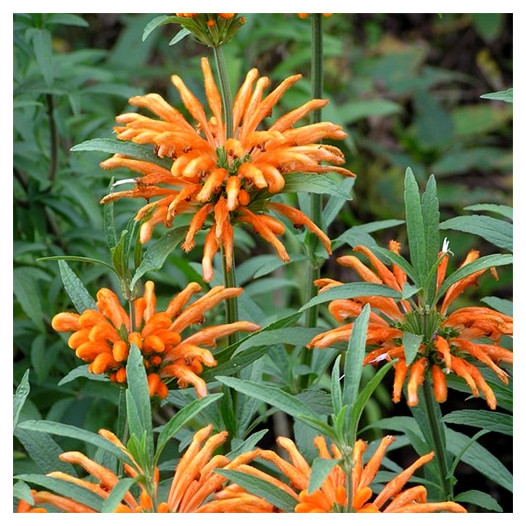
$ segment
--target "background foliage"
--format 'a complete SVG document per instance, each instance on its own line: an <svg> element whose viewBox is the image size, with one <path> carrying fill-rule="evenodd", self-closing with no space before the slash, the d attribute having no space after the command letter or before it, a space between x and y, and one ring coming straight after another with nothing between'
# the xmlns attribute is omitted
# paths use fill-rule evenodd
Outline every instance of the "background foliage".
<svg viewBox="0 0 526 526"><path fill-rule="evenodd" d="M103 226L103 209L98 203L110 184L110 175L97 165L108 156L99 152L71 151L72 146L95 137L111 137L114 117L127 109L127 97L152 91L162 93L174 106L180 102L168 80L175 71L202 100L204 96L199 63L204 48L187 38L170 47L174 26L159 27L142 43L143 29L156 14L17 14L14 19L14 386L18 386L29 367L31 390L19 419L48 419L94 430L113 427L118 399L115 386L80 377L64 383L64 376L81 363L49 325L53 314L70 308L57 263L37 258L68 254L110 261ZM512 205L512 104L480 97L512 86L512 17L505 14L341 14L325 19L325 96L332 101L323 111L324 119L343 125L349 135L345 142L346 166L357 174L352 202L343 203L327 232L337 248L322 270L322 275L348 282L353 278L335 259L365 240L384 246L393 236L405 244L398 228L404 216L403 173L408 165L422 184L432 172L436 175L443 222L461 215L484 216L477 228L450 223L443 224L443 235L449 237L456 267L470 248L477 247L483 255L497 251L511 251L511 238L488 236L488 221L506 221L497 208L478 210L476 204ZM310 25L292 14L246 14L247 23L225 49L232 85L236 89L248 68L256 67L275 82L298 71L306 76L284 96L280 113L304 103L309 97ZM243 318L265 325L296 312L304 302L298 278L305 263L299 255L287 266L241 231L237 255L239 285L246 287L240 303ZM301 372L287 367L287 354L303 342L278 340L267 352L267 359L243 373L255 381L264 373L280 387L296 395ZM173 286L200 280L197 250L188 256L177 250L170 254L162 270L147 274L156 281L161 303L173 295ZM389 374L365 410L371 427L364 435L372 440L379 435L378 418L410 415L405 405L391 403ZM102 266L72 261L68 263L93 295L102 285L119 289L117 279ZM37 465L26 454L36 447L20 428L15 437L15 473L44 473L53 468L44 457ZM471 482L496 498L506 512L511 506L511 493L489 479L482 488L477 472L466 462L459 465L459 484L471 490ZM500 281L484 277L475 295L511 298L511 269L499 269ZM492 431L479 440L511 470L511 437ZM118 228L123 230L137 208L132 200L116 203L114 211ZM290 431L288 418L279 413L267 421L275 435ZM167 406L154 409L154 420L159 426L172 415ZM445 405L446 413L461 407L464 396L457 392ZM187 392L172 393L169 400L178 407L187 403ZM330 412L319 400L302 395L317 413ZM289 235L291 253L301 254L301 236ZM73 439L56 439L62 448L85 447ZM452 429L472 434L472 428L451 418ZM320 368L326 368L334 356L330 351L320 357ZM402 461L409 453L403 448L394 452L393 459ZM55 451L56 441L43 437L47 451ZM219 323L224 313L218 309L208 323ZM323 389L331 379L320 377L317 389ZM262 408L246 408L253 416ZM182 448L189 436L179 435ZM329 315L321 323L331 326ZM262 441L274 443L269 434Z"/></svg>

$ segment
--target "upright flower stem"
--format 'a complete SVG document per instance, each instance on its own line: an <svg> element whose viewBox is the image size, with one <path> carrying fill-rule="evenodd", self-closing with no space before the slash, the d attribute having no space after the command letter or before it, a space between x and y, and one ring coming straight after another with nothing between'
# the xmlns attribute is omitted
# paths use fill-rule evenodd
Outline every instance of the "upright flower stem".
<svg viewBox="0 0 526 526"><path fill-rule="evenodd" d="M440 424L433 406L433 394L429 375L427 375L423 383L424 401L425 410L432 436L433 446L437 459L442 489L444 493L444 500L451 500L453 496L452 493L451 483L448 477L448 469L446 455L446 448L440 429Z"/></svg>
<svg viewBox="0 0 526 526"><path fill-rule="evenodd" d="M311 62L312 96L313 100L322 98L323 88L323 49L322 16L319 12L311 15L312 38L311 39ZM316 249L319 243L317 237L311 233L307 233L306 238L306 244L309 257L309 263L307 273L305 300L307 302L317 294L317 289L313 282L320 277L320 267L316 261ZM316 225L321 225L322 213L321 195L312 193L310 196L310 206L309 217ZM310 328L317 327L318 307L314 306L306 311L305 326ZM311 124L321 122L321 109L317 109L311 112ZM308 365L310 361L310 356L311 352L305 351L303 358L303 364Z"/></svg>
<svg viewBox="0 0 526 526"><path fill-rule="evenodd" d="M223 53L222 46L214 47L213 48L216 65L219 77L226 129L226 137L233 137L233 101L226 66L225 58ZM222 247L223 279L225 287L236 287L235 264L232 255L232 262L230 270L227 268L225 252ZM233 323L238 321L238 310L237 297L226 299L226 323ZM236 342L236 334L228 335L228 346Z"/></svg>

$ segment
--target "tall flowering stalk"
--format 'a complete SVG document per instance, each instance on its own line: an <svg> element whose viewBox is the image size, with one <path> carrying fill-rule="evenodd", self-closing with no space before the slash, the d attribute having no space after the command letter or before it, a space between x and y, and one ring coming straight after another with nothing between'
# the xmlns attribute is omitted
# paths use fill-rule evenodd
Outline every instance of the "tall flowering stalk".
<svg viewBox="0 0 526 526"><path fill-rule="evenodd" d="M468 287L477 283L477 279L487 270L479 270L452 284L448 289L439 305L431 309L416 308L409 301L377 296L370 296L330 301L329 310L338 323L355 318L361 311L364 304L368 303L378 311L371 314L367 335L367 345L372 347L365 357L364 364L396 359L393 392L393 402L400 402L403 386L407 380L407 404L414 407L419 401L418 391L428 372L436 401L443 402L447 399L446 375L453 373L463 379L471 389L473 396L478 397L481 390L490 409L496 409L497 402L493 391L487 383L476 364L487 366L503 383L508 384L508 373L499 366L500 362L513 364L513 353L499 345L502 336L513 334L513 318L486 307L463 307L448 313L452 302ZM383 284L400 293L407 281L407 274L398 266L392 263L391 270L379 260L371 250L364 246L357 246L353 250L366 256L374 270L366 266L358 257L351 255L338 258L339 263L354 270L364 280L370 283ZM317 335L308 345L312 348L326 348L340 341L349 341L354 326L352 322ZM412 364L407 363L403 335L408 332L422 337ZM445 278L449 255L446 248L438 254L436 290L440 288ZM317 281L321 292L343 284L331 279L321 279ZM476 260L480 254L473 249L466 257L460 268ZM400 255L400 245L392 240L388 249L394 254ZM490 343L481 343L481 338Z"/></svg>
<svg viewBox="0 0 526 526"><path fill-rule="evenodd" d="M136 188L110 193L101 202L106 203L125 197L156 199L139 209L136 220L145 219L141 228L140 237L142 244L150 240L154 226L161 223L170 228L175 217L182 214L193 214L182 249L189 252L195 245L195 234L203 228L207 230L202 257L203 277L208 283L214 275L212 259L221 247L224 251L227 269L232 266L234 245L233 224L249 225L256 233L273 246L282 260L289 261L289 255L278 237L285 232L285 224L268 212L287 218L296 227L305 226L321 240L327 251L331 252L330 240L318 226L300 211L281 203L269 201L269 197L284 190L287 174L296 172L319 173L334 171L350 176L354 174L339 166L344 163L344 156L337 147L317 143L322 139L343 139L346 135L340 126L327 122L295 127L293 126L310 112L327 104L328 100L314 99L284 115L266 130L257 130L258 126L278 102L288 88L300 79L301 75L290 76L263 99L263 91L271 83L267 77L259 77L258 69L251 69L234 100L232 114L233 131L231 136L227 136L222 114L222 102L207 59L201 61L205 82L205 89L212 116L208 118L202 105L176 74L171 78L186 108L198 125L194 127L159 95L151 94L130 98L131 104L148 109L158 116L160 121L131 112L117 117L119 124L115 129L120 140L153 145L158 158L169 157L173 160L170 170L151 162L137 160L118 154L100 164L105 169L128 168L141 175L134 180ZM325 160L331 165L320 165Z"/></svg>

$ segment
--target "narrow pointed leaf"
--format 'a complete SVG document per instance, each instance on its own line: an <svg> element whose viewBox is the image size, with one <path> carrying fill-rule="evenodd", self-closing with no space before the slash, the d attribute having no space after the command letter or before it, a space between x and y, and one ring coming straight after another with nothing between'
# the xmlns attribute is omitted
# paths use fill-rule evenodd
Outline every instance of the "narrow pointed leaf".
<svg viewBox="0 0 526 526"><path fill-rule="evenodd" d="M314 459L311 469L311 474L307 491L306 493L310 495L318 489L319 489L333 468L339 463L339 459L327 459L318 457Z"/></svg>
<svg viewBox="0 0 526 526"><path fill-rule="evenodd" d="M416 273L416 284L421 285L424 281L427 271L427 254L425 228L418 185L411 169L409 167L406 171L405 182L405 190L404 194L405 204L407 233L411 259L411 263L415 269Z"/></svg>
<svg viewBox="0 0 526 526"><path fill-rule="evenodd" d="M343 390L342 404L352 406L357 398L363 369L363 362L365 356L367 333L370 311L370 305L366 304L363 308L361 313L354 322L351 336L345 356Z"/></svg>
<svg viewBox="0 0 526 526"><path fill-rule="evenodd" d="M122 500L127 492L135 482L135 479L129 478L123 478L115 485L104 502L101 509L101 513L113 513L115 509Z"/></svg>
<svg viewBox="0 0 526 526"><path fill-rule="evenodd" d="M80 280L65 261L59 259L58 264L62 280L66 291L77 311L81 314L86 310L90 309L97 310L97 307L95 302Z"/></svg>
<svg viewBox="0 0 526 526"><path fill-rule="evenodd" d="M27 369L24 374L20 383L17 388L13 398L13 432L18 424L19 419L21 410L30 391L29 376L29 369Z"/></svg>
<svg viewBox="0 0 526 526"><path fill-rule="evenodd" d="M423 340L423 335L410 333L411 332L404 332L403 335L402 342L404 349L405 360L407 365L410 365L413 361Z"/></svg>

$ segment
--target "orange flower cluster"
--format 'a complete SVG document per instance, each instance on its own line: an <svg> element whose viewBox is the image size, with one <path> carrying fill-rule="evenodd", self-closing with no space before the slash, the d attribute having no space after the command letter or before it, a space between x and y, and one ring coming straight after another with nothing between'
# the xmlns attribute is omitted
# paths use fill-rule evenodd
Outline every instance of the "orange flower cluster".
<svg viewBox="0 0 526 526"><path fill-rule="evenodd" d="M223 300L237 296L242 292L241 288L214 287L199 299L185 307L191 297L201 290L200 284L191 283L171 300L165 311L156 312L156 299L153 282L149 281L145 284L143 296L133 301L131 317L121 305L117 295L109 289L100 289L97 294L97 310L89 309L80 314L67 312L58 314L52 319L52 327L59 332L72 332L67 344L76 351L77 356L90 364L88 369L95 374L108 374L111 381L122 384L126 383L126 365L131 343L141 349L147 374L150 395L165 398L168 393L167 382L175 377L180 388L193 385L199 397L206 395L206 384L198 375L203 371L203 366L212 367L216 362L211 352L201 346L215 347L217 339L239 331L251 332L260 329L258 325L244 321L208 327L184 337L182 332L193 324L202 323L205 313Z"/></svg>
<svg viewBox="0 0 526 526"><path fill-rule="evenodd" d="M212 425L208 425L195 433L191 443L177 465L166 500L158 503L159 469L155 469L153 495L140 483L141 492L138 499L133 496L131 492L127 492L115 509L115 513L135 513L146 512L169 513L225 513L232 512L257 513L272 512L274 507L261 498L250 494L235 485L224 487L227 479L213 471L218 468L239 470L259 454L257 450L244 453L232 460L222 455L213 455L214 451L225 442L228 433L224 431L211 436ZM95 482L72 476L62 472L51 472L48 476L75 484L92 492L106 500L119 480L116 474L79 452L66 452L58 455L62 461L79 466L92 476ZM72 513L96 513L93 509L76 501L44 491L32 492L35 505L49 504L61 511ZM130 464L124 464L124 469L129 477L136 478L143 474L136 464L131 454L114 434L106 430L100 430L99 434L122 450L130 458ZM18 513L33 512L46 512L45 508L33 507L21 499L18 506Z"/></svg>
<svg viewBox="0 0 526 526"><path fill-rule="evenodd" d="M127 113L116 118L120 125L115 128L118 139L143 144L153 144L158 158L170 157L173 161L169 170L154 163L116 155L100 164L104 169L128 168L141 175L135 180L136 188L109 194L101 202L107 203L124 197L158 199L143 206L135 218L143 221L139 238L143 244L150 239L154 226L161 223L170 228L175 217L185 213L192 216L182 248L189 252L195 245L195 234L203 228L207 229L202 260L204 281L210 282L214 274L212 260L220 248L224 249L228 271L232 266L234 241L233 224L238 223L250 226L256 233L273 246L283 261L289 261L289 255L279 238L285 231L285 224L267 212L273 212L290 220L295 227L304 226L320 238L327 252L331 254L331 243L326 234L303 213L285 204L269 202L269 194L277 194L284 189L287 174L295 172L314 173L337 172L350 177L354 174L339 166L344 163L344 156L338 148L317 142L324 139L342 139L347 136L341 127L328 122L292 127L312 110L322 108L329 101L318 99L312 100L282 116L267 131L257 129L286 91L300 79L301 75L290 76L264 98L263 93L270 83L268 77L260 77L257 69L250 70L236 96L233 106L233 134L227 138L223 119L221 98L207 58L201 60L205 90L212 116L208 118L202 105L177 75L172 76L172 82L178 90L184 105L198 125L193 126L157 93L130 98L130 104L148 109L160 118L154 119L135 113Z"/></svg>
<svg viewBox="0 0 526 526"><path fill-rule="evenodd" d="M298 13L298 17L301 19L305 19L309 17L311 13ZM333 13L322 13L323 16L326 17L332 16Z"/></svg>
<svg viewBox="0 0 526 526"><path fill-rule="evenodd" d="M353 451L351 481L352 479L352 511L360 513L424 513L440 511L455 512L467 512L463 507L453 502L427 503L427 493L424 486L417 486L406 490L402 489L419 467L430 461L435 456L432 452L419 458L409 467L397 475L385 485L381 492L373 499L373 492L370 487L377 473L388 446L396 439L392 436L386 436L382 441L367 463L363 466L363 456L367 448L367 443L362 440L356 442ZM346 474L339 463L331 471L319 489L310 494L307 493L311 472L311 468L292 440L284 437L278 437L277 442L288 454L290 462L283 459L272 451L260 451L260 457L274 464L290 481L291 486L296 491L272 476L271 481L294 496L299 501L295 509L295 513L324 513L345 511L348 507L348 497L346 489ZM324 437L319 436L313 441L323 459L342 459L341 452L333 444L329 453Z"/></svg>
<svg viewBox="0 0 526 526"><path fill-rule="evenodd" d="M407 377L407 402L410 407L418 404L418 388L424 382L426 371L430 370L435 397L438 402L444 402L447 398L446 375L452 372L464 379L476 398L481 390L489 407L495 410L497 403L494 393L472 360L476 360L496 373L501 382L508 383L508 373L498 366L498 362L513 363L513 353L499 345L502 335L513 335L513 318L486 307L464 307L447 314L448 309L453 301L469 286L476 283L478 277L486 271L480 270L454 283L446 292L439 307L426 314L427 328L423 326L423 314L406 300L398 302L391 298L374 296L332 301L329 305L329 311L339 323L359 315L364 304L368 303L379 312L371 312L366 343L375 348L366 355L365 364L396 358L393 394L393 401L400 402L403 385ZM408 278L401 268L393 264L390 271L367 247L357 246L353 250L362 254L371 262L374 272L355 256L345 256L338 259L339 264L352 268L364 281L386 285L400 293ZM318 335L310 342L309 347L327 347L338 341L348 341L352 332L353 322ZM409 366L406 362L402 339L404 331L425 335L415 361ZM436 289L441 286L445 277L449 256L446 250L439 253L440 262L438 266ZM342 284L331 279L320 279L315 283L321 287L320 292ZM480 254L472 249L460 267L477 259ZM389 249L396 254L400 254L400 245L392 240ZM480 343L480 338L485 338L490 343Z"/></svg>

